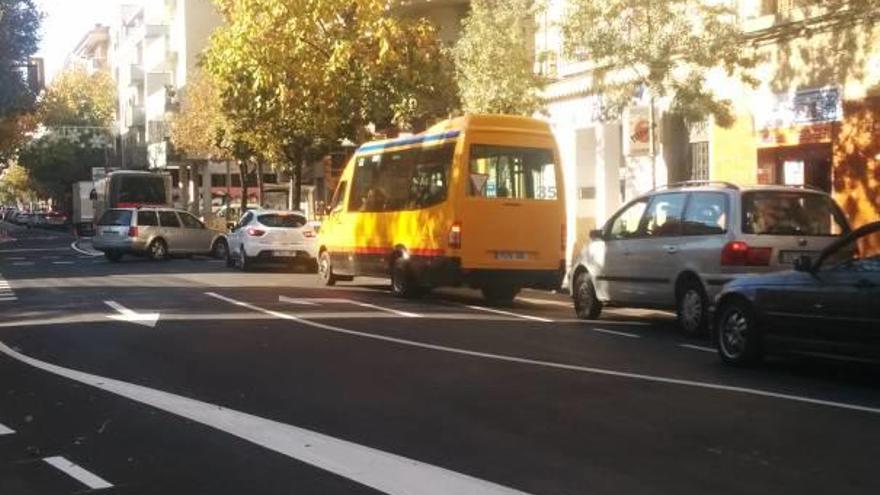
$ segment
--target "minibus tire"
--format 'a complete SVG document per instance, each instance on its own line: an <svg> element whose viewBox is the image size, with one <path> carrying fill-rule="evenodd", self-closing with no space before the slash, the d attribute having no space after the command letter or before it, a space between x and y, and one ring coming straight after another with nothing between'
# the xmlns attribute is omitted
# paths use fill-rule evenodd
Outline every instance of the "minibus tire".
<svg viewBox="0 0 880 495"><path fill-rule="evenodd" d="M418 285L410 267L406 260L402 258L399 258L394 261L391 271L391 290L393 295L399 297L408 299L421 297L428 291Z"/></svg>

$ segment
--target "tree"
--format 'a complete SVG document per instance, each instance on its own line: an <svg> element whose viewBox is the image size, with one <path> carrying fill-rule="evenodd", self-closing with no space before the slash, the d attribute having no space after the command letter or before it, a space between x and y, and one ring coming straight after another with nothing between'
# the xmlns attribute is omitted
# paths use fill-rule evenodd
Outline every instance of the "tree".
<svg viewBox="0 0 880 495"><path fill-rule="evenodd" d="M756 60L742 45L742 33L737 24L735 11L722 3L713 4L704 0L571 0L562 27L566 56L591 61L596 65L593 71L596 91L601 92L605 104L611 114L617 114L632 101L633 95L647 89L652 100L668 96L672 98L671 110L691 122L700 121L711 114L719 125L730 126L734 120L730 101L715 97L706 81L709 71L719 67L731 76L736 75L746 82L756 83L747 70L755 66Z"/></svg>
<svg viewBox="0 0 880 495"><path fill-rule="evenodd" d="M0 202L6 204L15 203L21 201L28 201L34 198L34 194L27 171L19 165L13 163L0 174Z"/></svg>
<svg viewBox="0 0 880 495"><path fill-rule="evenodd" d="M18 147L27 129L22 126L21 116L31 110L35 95L24 79L30 57L38 51L40 25L42 17L32 0L0 0L0 162L12 156Z"/></svg>
<svg viewBox="0 0 880 495"><path fill-rule="evenodd" d="M456 78L464 112L470 113L495 113L531 115L543 108L540 91L546 81L534 71L534 56L529 39L534 34L537 9L535 0L473 0L470 13L463 23L463 33L454 48Z"/></svg>
<svg viewBox="0 0 880 495"><path fill-rule="evenodd" d="M406 126L447 112L454 103L448 64L434 28L422 20L400 20L391 15L392 2L385 0L214 0L227 23L215 32L205 53L204 65L220 82L223 110L251 148L261 152L259 158L282 162L296 179L294 203L299 205L303 164L310 158L346 139L361 141L366 124L372 123L380 128L392 124Z"/></svg>
<svg viewBox="0 0 880 495"><path fill-rule="evenodd" d="M114 117L115 99L115 86L109 74L101 73L90 75L81 69L75 69L59 75L49 87L37 105L36 115L41 128L37 132L37 137L20 150L19 163L27 169L37 191L60 202L64 202L70 195L72 182L91 179L90 167L107 165L112 141L109 127Z"/></svg>

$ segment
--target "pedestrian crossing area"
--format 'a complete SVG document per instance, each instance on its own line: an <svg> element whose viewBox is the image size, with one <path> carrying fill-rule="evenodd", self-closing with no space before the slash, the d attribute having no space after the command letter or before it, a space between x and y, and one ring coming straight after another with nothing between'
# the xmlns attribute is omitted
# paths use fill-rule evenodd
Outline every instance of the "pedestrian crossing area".
<svg viewBox="0 0 880 495"><path fill-rule="evenodd" d="M13 302L18 300L8 281L0 277L0 303L7 302Z"/></svg>

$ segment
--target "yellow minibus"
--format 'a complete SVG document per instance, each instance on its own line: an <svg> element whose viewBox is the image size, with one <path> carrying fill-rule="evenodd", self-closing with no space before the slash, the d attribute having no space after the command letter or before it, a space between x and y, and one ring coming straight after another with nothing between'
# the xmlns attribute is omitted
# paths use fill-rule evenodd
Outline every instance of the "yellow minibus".
<svg viewBox="0 0 880 495"><path fill-rule="evenodd" d="M563 180L557 148L548 124L536 119L501 115L470 115L441 122L419 135L364 144L357 149L343 173L319 235L319 280L326 286L358 276L390 277L394 295L413 298L439 286L466 286L482 290L484 297L493 304L511 302L522 288L558 289L564 274L566 230Z"/></svg>

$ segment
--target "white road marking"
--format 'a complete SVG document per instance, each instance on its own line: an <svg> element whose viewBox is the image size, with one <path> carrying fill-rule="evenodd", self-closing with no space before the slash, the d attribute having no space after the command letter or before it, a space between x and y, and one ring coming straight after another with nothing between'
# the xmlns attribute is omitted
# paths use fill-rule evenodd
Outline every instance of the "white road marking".
<svg viewBox="0 0 880 495"><path fill-rule="evenodd" d="M19 353L0 342L0 352L31 366L153 407L227 433L286 456L349 479L366 486L391 495L444 495L452 493L461 494L486 495L524 494L524 492L404 457L290 425L205 402L150 388L54 365ZM62 458L47 458L46 461L63 470L62 466L70 469L70 463Z"/></svg>
<svg viewBox="0 0 880 495"><path fill-rule="evenodd" d="M31 266L35 265L35 262L31 261L24 261L20 262L15 262L11 264L14 266Z"/></svg>
<svg viewBox="0 0 880 495"><path fill-rule="evenodd" d="M284 296L279 296L279 302L290 303L300 305L316 305L319 303L327 303L350 304L358 306L377 310L405 317L414 318L421 317L421 315L414 313L402 311L373 304L362 302L356 300L340 298L301 298L295 299Z"/></svg>
<svg viewBox="0 0 880 495"><path fill-rule="evenodd" d="M7 257L6 260L11 261L18 261L25 260L28 258L24 257Z"/></svg>
<svg viewBox="0 0 880 495"><path fill-rule="evenodd" d="M159 313L138 313L130 309L126 308L120 304L112 300L104 301L104 303L119 312L121 314L115 315L107 315L107 317L113 319L145 326L152 328L156 325L160 315Z"/></svg>
<svg viewBox="0 0 880 495"><path fill-rule="evenodd" d="M774 392L766 390L713 383L620 371L524 358L514 356L495 354L433 344L357 331L303 319L289 314L262 308L246 302L236 300L213 292L205 292L209 296L245 308L281 319L297 322L307 326L333 332L393 343L401 345L499 361L538 366L555 369L623 378L666 384L683 386L785 400L802 403L826 406L875 414L880 415L880 408ZM0 351L6 352L4 346L0 343Z"/></svg>
<svg viewBox="0 0 880 495"><path fill-rule="evenodd" d="M568 308L573 307L573 303L561 301L532 298L518 296L515 300L535 304L543 305L562 306Z"/></svg>
<svg viewBox="0 0 880 495"><path fill-rule="evenodd" d="M13 296L0 296L0 301L17 301L18 299L17 297Z"/></svg>
<svg viewBox="0 0 880 495"><path fill-rule="evenodd" d="M717 353L717 350L709 347L690 344L680 344L679 347L695 350L713 353Z"/></svg>
<svg viewBox="0 0 880 495"><path fill-rule="evenodd" d="M92 257L102 256L104 254L96 251L94 252L90 252L79 248L78 244L79 240L77 240L71 243L70 248L79 253L87 256Z"/></svg>
<svg viewBox="0 0 880 495"><path fill-rule="evenodd" d="M605 329L599 328L592 328L592 331L607 334L626 337L631 338L641 338L641 336L636 334Z"/></svg>
<svg viewBox="0 0 880 495"><path fill-rule="evenodd" d="M54 467L78 481L92 490L104 489L113 487L114 485L94 474L75 464L63 457L58 456L44 458L43 460L50 465Z"/></svg>
<svg viewBox="0 0 880 495"><path fill-rule="evenodd" d="M2 424L0 424L0 435L8 435L13 434L16 432L15 431L7 427Z"/></svg>
<svg viewBox="0 0 880 495"><path fill-rule="evenodd" d="M8 249L0 250L0 254L9 253L22 253L45 252L50 252L67 251L67 248L21 248L17 249Z"/></svg>
<svg viewBox="0 0 880 495"><path fill-rule="evenodd" d="M529 320L550 323L554 320L533 316L516 313L480 306L473 305L469 305L465 304L464 306L471 309L505 315Z"/></svg>
<svg viewBox="0 0 880 495"><path fill-rule="evenodd" d="M72 261L53 261L52 264L55 265L72 265L75 263Z"/></svg>
<svg viewBox="0 0 880 495"><path fill-rule="evenodd" d="M641 326L651 326L652 324L648 322L636 321L629 321L625 320L621 321L599 319L591 320L587 320L576 318L568 318L564 319L557 319L553 321L556 323L577 323L582 324L587 323L607 325Z"/></svg>

